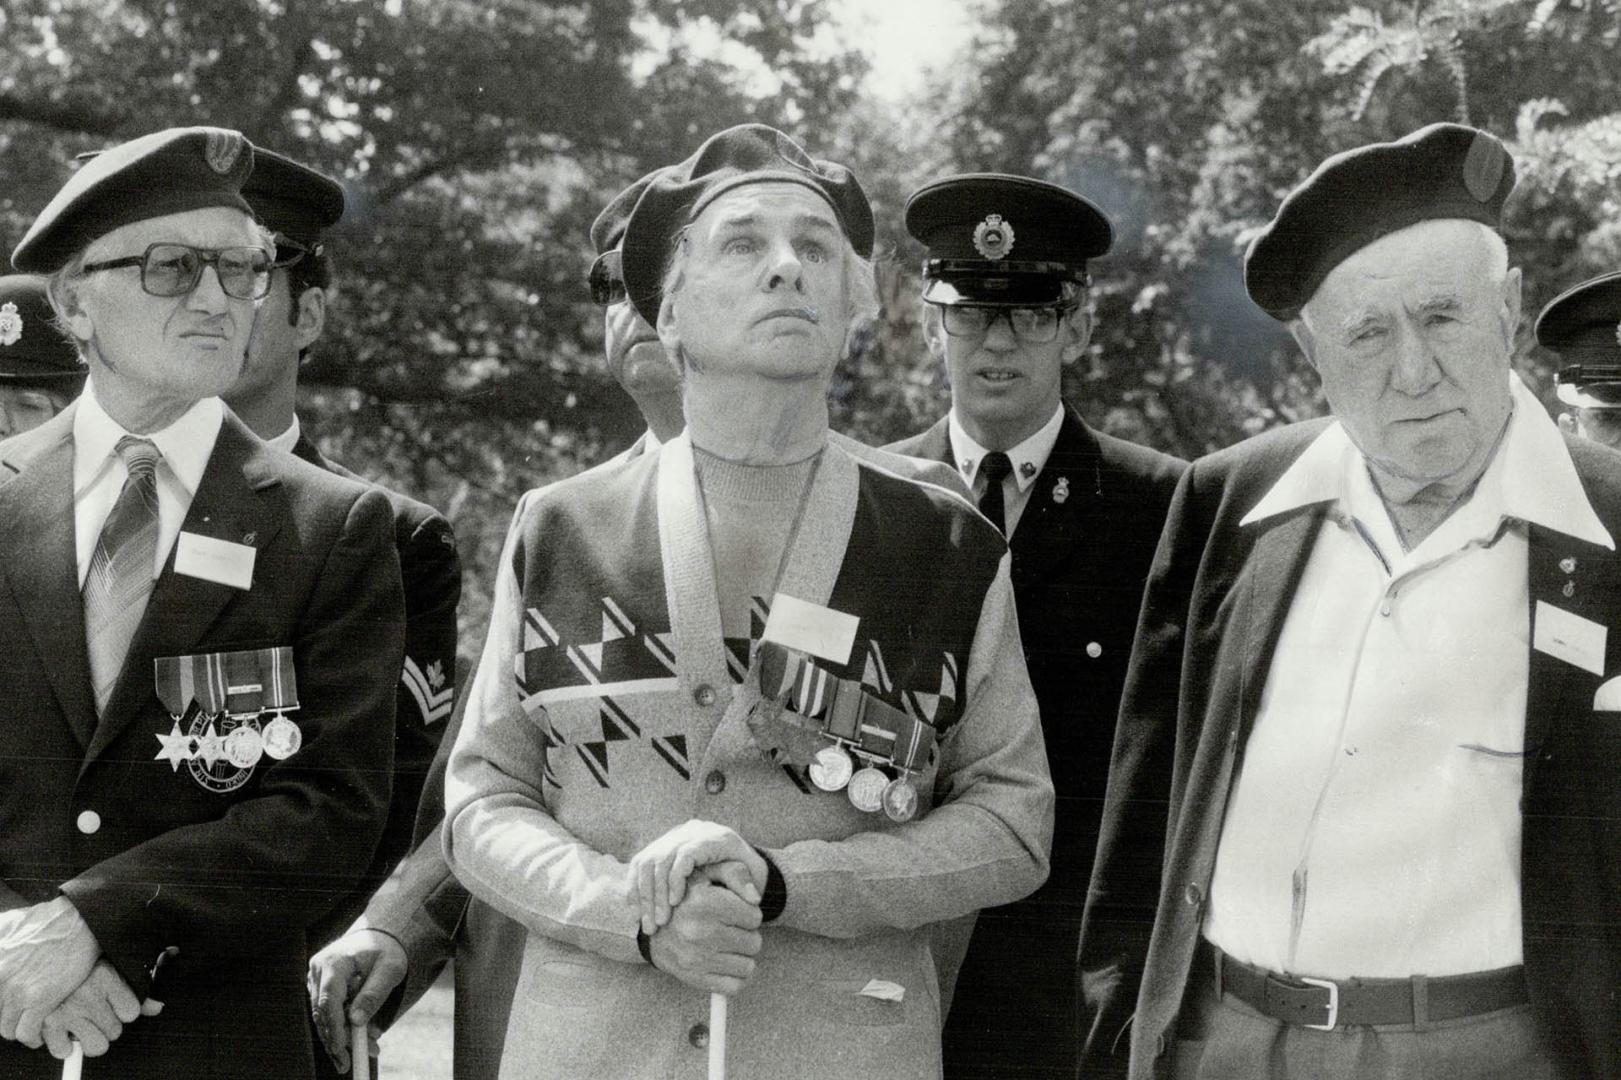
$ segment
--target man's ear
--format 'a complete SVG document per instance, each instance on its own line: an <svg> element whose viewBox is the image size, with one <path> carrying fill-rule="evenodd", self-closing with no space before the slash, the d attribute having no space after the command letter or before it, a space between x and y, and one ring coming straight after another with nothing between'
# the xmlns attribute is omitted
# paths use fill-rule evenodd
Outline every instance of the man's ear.
<svg viewBox="0 0 1621 1080"><path fill-rule="evenodd" d="M295 338L298 351L301 353L319 339L323 333L328 300L326 290L318 287L311 287L304 290L297 300L298 309L295 327Z"/></svg>
<svg viewBox="0 0 1621 1080"><path fill-rule="evenodd" d="M667 357L677 370L684 373L684 367L675 301L675 290L669 289L661 294L660 305L655 329Z"/></svg>
<svg viewBox="0 0 1621 1080"><path fill-rule="evenodd" d="M51 277L47 285L47 298L58 317L76 340L83 342L91 341L94 329L93 322L81 303L80 289L85 283L85 279L78 277L63 279Z"/></svg>
<svg viewBox="0 0 1621 1080"><path fill-rule="evenodd" d="M1092 313L1087 307L1082 306L1071 310L1063 319L1063 331L1064 343L1060 354L1061 364L1066 367L1075 364L1084 354L1090 341L1094 325Z"/></svg>
<svg viewBox="0 0 1621 1080"><path fill-rule="evenodd" d="M1512 354L1516 334L1519 324L1523 301L1522 278L1522 269L1516 266L1509 269L1505 275L1503 286L1503 312L1505 341L1508 351Z"/></svg>
<svg viewBox="0 0 1621 1080"><path fill-rule="evenodd" d="M938 361L945 362L947 355L947 336L943 326L943 316L939 307L931 303L923 303L921 317L921 329L927 349L931 356Z"/></svg>

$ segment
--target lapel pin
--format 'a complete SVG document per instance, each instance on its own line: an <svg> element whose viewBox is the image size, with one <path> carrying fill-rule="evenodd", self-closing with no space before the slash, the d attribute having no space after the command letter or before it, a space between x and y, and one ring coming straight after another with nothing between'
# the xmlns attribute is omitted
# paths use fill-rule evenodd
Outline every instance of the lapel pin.
<svg viewBox="0 0 1621 1080"><path fill-rule="evenodd" d="M1020 464L1020 471L1021 475L1027 478L1033 477L1037 473L1037 469L1033 462L1026 461Z"/></svg>
<svg viewBox="0 0 1621 1080"><path fill-rule="evenodd" d="M1069 496L1069 484L1068 477L1060 476L1055 484L1052 493L1052 499L1057 504L1062 504L1066 502Z"/></svg>
<svg viewBox="0 0 1621 1080"><path fill-rule="evenodd" d="M253 545L256 541L257 536L256 531L251 531L244 534L241 542L246 545Z"/></svg>
<svg viewBox="0 0 1621 1080"><path fill-rule="evenodd" d="M1577 568L1577 562L1575 558L1570 556L1563 557L1559 564L1560 570L1567 574L1573 574Z"/></svg>
<svg viewBox="0 0 1621 1080"><path fill-rule="evenodd" d="M1562 593L1567 599L1573 596L1575 592L1575 582L1567 581L1562 588Z"/></svg>

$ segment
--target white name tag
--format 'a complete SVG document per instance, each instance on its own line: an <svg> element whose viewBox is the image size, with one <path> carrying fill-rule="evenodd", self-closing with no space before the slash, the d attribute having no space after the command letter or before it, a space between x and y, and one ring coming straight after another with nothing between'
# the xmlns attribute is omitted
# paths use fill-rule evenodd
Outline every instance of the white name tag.
<svg viewBox="0 0 1621 1080"><path fill-rule="evenodd" d="M860 621L858 617L795 598L779 592L774 596L762 640L776 643L840 665L848 661Z"/></svg>
<svg viewBox="0 0 1621 1080"><path fill-rule="evenodd" d="M256 549L250 546L183 531L178 535L175 559L175 572L244 590L251 588L256 555Z"/></svg>
<svg viewBox="0 0 1621 1080"><path fill-rule="evenodd" d="M1607 627L1539 600L1536 605L1533 644L1534 648L1596 675L1603 676L1607 637Z"/></svg>

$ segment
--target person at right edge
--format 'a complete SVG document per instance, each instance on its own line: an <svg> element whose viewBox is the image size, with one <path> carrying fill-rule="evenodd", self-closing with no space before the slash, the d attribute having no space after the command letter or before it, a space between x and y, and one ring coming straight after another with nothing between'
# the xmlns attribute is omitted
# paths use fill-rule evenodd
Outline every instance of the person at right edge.
<svg viewBox="0 0 1621 1080"><path fill-rule="evenodd" d="M1194 462L1180 483L1150 577L1120 715L1098 855L1081 938L1080 974L1089 1023L1084 1075L1225 1080L1608 1080L1621 1075L1621 827L1621 635L1609 632L1621 618L1621 462L1610 449L1563 435L1511 367L1521 308L1521 277L1497 228L1516 176L1508 150L1491 134L1448 122L1332 156L1289 195L1245 256L1248 295L1289 329L1320 378L1333 416L1281 427Z"/></svg>
<svg viewBox="0 0 1621 1080"><path fill-rule="evenodd" d="M1084 357L1094 328L1087 261L1108 253L1112 226L1092 202L1059 186L1019 175L975 174L938 179L917 191L906 204L905 228L926 247L923 331L930 352L948 368L952 411L929 429L887 449L945 463L960 472L982 511L1008 538L1019 626L1057 796L1051 877L1025 900L937 926L934 943L948 1009L943 1034L944 1074L949 1079L1071 1077L1079 1049L1074 962L1099 825L1121 688L1146 577L1183 461L1093 430L1062 396L1062 373Z"/></svg>
<svg viewBox="0 0 1621 1080"><path fill-rule="evenodd" d="M1559 401L1571 409L1559 417L1561 429L1616 449L1621 449L1621 272L1610 272L1575 285L1548 303L1534 324L1537 343L1559 355L1562 363L1556 374L1556 393Z"/></svg>

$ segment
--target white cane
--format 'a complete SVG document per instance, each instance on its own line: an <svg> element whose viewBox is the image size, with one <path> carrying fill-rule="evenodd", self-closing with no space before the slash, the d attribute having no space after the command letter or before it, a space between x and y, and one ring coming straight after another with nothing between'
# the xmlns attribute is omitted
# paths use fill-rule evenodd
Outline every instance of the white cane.
<svg viewBox="0 0 1621 1080"><path fill-rule="evenodd" d="M352 1072L353 1080L370 1080L370 1067L368 1025L352 1025L351 1044Z"/></svg>
<svg viewBox="0 0 1621 1080"><path fill-rule="evenodd" d="M63 1061L62 1080L81 1080L82 1074L84 1055L82 1044L77 1040L72 1040L70 1055Z"/></svg>
<svg viewBox="0 0 1621 1080"><path fill-rule="evenodd" d="M725 1080L726 1070L727 1014L728 1006L728 998L719 992L712 992L710 1000L708 1080Z"/></svg>

